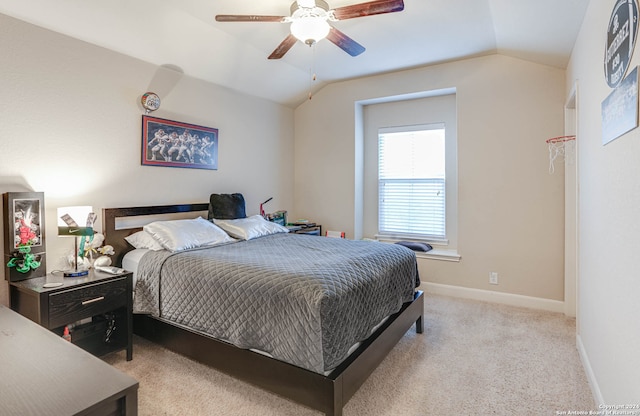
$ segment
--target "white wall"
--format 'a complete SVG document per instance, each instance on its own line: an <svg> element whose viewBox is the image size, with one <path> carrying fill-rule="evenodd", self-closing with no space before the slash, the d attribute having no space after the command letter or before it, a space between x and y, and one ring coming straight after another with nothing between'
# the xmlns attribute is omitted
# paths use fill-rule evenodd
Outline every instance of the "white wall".
<svg viewBox="0 0 640 416"><path fill-rule="evenodd" d="M257 214L259 203L270 197L274 197L267 210L291 209L293 204L293 110L272 102L236 93L225 88L201 81L73 39L0 14L0 57L0 193L11 191L41 191L45 193L47 262L49 270L62 267L59 259L71 248L70 241L56 237L56 207L70 205L92 205L97 212L107 207L203 202L214 192L241 192L246 196L248 213ZM153 116L211 127L219 128L219 167L218 171L141 166L141 114L140 96L150 89L161 91L162 106ZM0 285L0 302L7 305L6 284Z"/></svg>
<svg viewBox="0 0 640 416"><path fill-rule="evenodd" d="M548 155L545 139L564 134L565 74L562 70L500 55L492 55L457 62L332 84L326 87L295 111L295 215L318 221L325 229L344 230L351 239L355 234L362 205L355 196L362 185L362 145L355 139L362 131L356 112L358 102L400 95L455 88L457 104L458 136L458 250L463 259L458 263L419 259L421 278L427 282L503 292L559 301L563 301L564 183L562 166L551 176L548 172ZM489 271L499 272L500 283L497 287L488 284Z"/></svg>
<svg viewBox="0 0 640 416"><path fill-rule="evenodd" d="M604 76L603 66L607 28L614 2L606 0L591 0L567 72L567 87L578 85L577 95L579 186L579 306L579 345L582 349L584 362L596 396L601 403L622 405L636 403L640 397L640 321L640 284L639 271L640 224L638 212L640 204L640 130L635 129L603 147L601 135L601 103L611 93ZM640 56L636 50L631 64L630 71L640 62Z"/></svg>

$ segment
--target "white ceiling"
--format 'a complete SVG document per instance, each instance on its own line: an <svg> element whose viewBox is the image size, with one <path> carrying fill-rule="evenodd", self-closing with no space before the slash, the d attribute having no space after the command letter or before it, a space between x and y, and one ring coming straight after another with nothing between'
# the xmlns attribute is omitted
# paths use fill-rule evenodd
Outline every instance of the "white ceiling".
<svg viewBox="0 0 640 416"><path fill-rule="evenodd" d="M405 11L364 17L332 23L335 27L367 48L359 57L352 57L327 40L320 41L313 49L299 42L281 60L267 60L268 56L288 34L288 24L251 22L221 23L215 21L216 14L288 15L292 0L35 0L0 0L1 13L155 64L169 66L188 75L293 107L304 101L311 89L315 91L330 82L487 54L500 53L565 69L584 16L589 0L405 0ZM358 0L328 0L330 7L334 8L363 2ZM311 73L317 74L317 81L311 82Z"/></svg>

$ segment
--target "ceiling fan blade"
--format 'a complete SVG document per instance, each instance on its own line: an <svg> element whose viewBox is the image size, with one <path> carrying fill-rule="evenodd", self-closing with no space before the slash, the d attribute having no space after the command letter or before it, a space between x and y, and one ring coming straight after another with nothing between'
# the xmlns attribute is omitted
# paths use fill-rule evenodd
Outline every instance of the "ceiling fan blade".
<svg viewBox="0 0 640 416"><path fill-rule="evenodd" d="M333 10L336 19L341 20L386 13L397 12L404 10L404 4L403 0L376 0L374 1L347 6L337 8Z"/></svg>
<svg viewBox="0 0 640 416"><path fill-rule="evenodd" d="M283 22L285 18L284 16L272 16L250 15L216 15L215 19L219 22Z"/></svg>
<svg viewBox="0 0 640 416"><path fill-rule="evenodd" d="M342 49L350 55L355 57L359 55L365 51L365 47L364 47L337 29L332 27L329 33L326 38L333 43Z"/></svg>
<svg viewBox="0 0 640 416"><path fill-rule="evenodd" d="M272 53L267 59L279 59L283 57L291 48L298 40L291 34L289 34Z"/></svg>

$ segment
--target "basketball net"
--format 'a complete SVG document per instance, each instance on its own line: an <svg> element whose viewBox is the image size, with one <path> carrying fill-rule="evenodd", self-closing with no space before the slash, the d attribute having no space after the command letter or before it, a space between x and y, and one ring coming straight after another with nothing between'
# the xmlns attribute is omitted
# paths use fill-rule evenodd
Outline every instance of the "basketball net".
<svg viewBox="0 0 640 416"><path fill-rule="evenodd" d="M554 163L564 161L569 164L574 163L575 151L575 140L576 136L559 136L561 137L556 137L546 140L547 145L548 143L550 165L549 163L549 173L553 174L555 170Z"/></svg>

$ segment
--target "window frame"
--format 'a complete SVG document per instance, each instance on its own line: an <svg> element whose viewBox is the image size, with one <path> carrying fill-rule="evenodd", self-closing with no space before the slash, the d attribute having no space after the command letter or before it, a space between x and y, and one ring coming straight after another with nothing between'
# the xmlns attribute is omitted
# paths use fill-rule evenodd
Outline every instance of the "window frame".
<svg viewBox="0 0 640 416"><path fill-rule="evenodd" d="M445 121L446 128L447 188L447 241L426 240L435 248L427 253L416 253L417 257L437 260L460 261L461 256L458 252L459 227L458 208L458 189L457 112L458 100L456 88L444 88L396 96L367 99L356 102L356 147L355 216L354 237L360 239L368 239L393 243L407 238L390 237L378 235L378 196L377 151L378 129L383 127L428 124Z"/></svg>

